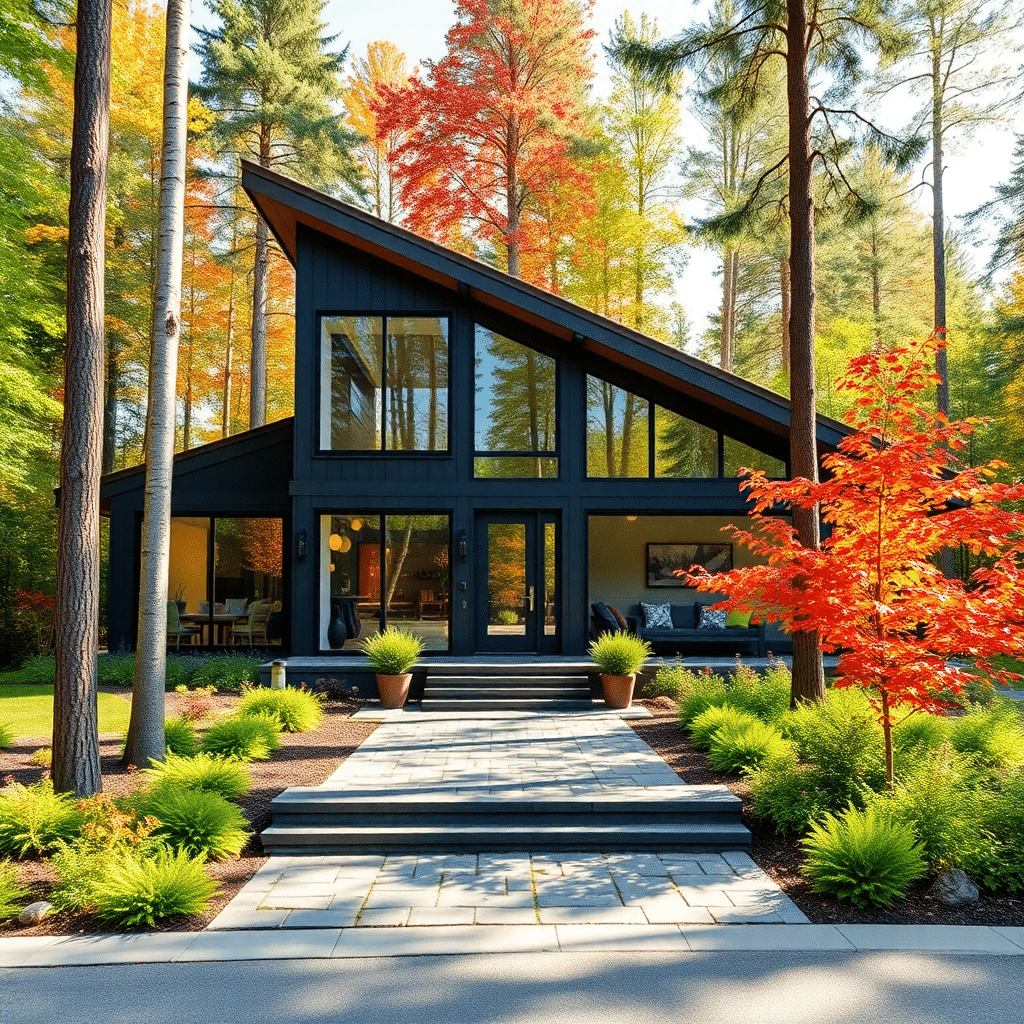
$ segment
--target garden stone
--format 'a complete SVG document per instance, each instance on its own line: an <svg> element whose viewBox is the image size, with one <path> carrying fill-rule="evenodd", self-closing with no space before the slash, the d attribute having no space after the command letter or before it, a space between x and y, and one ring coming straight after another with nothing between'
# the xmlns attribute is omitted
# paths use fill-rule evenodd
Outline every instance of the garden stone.
<svg viewBox="0 0 1024 1024"><path fill-rule="evenodd" d="M967 903L977 902L979 898L979 889L961 869L952 869L939 876L931 889L931 893L936 896L945 904L951 906L956 906Z"/></svg>
<svg viewBox="0 0 1024 1024"><path fill-rule="evenodd" d="M46 916L52 909L52 904L46 901L38 901L29 905L22 910L17 918L20 925L35 925L41 923Z"/></svg>

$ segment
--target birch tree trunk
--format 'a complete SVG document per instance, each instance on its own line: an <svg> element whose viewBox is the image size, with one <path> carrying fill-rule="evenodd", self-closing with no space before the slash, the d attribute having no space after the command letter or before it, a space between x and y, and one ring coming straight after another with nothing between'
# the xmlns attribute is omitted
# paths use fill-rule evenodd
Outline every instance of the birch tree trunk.
<svg viewBox="0 0 1024 1024"><path fill-rule="evenodd" d="M190 0L167 0L160 208L160 233L153 345L150 356L147 463L142 531L140 599L136 665L130 722L123 763L145 767L152 761L162 761L166 754L164 710L167 634L168 573L175 422L177 366L180 320L187 123Z"/></svg>
<svg viewBox="0 0 1024 1024"><path fill-rule="evenodd" d="M75 68L67 268L67 330L63 432L60 463L60 500L57 547L56 648L52 774L54 789L83 798L102 790L98 745L96 681L99 603L99 483L102 455L104 382L104 325L105 225L109 131L112 0L79 0L77 11L77 55Z"/></svg>

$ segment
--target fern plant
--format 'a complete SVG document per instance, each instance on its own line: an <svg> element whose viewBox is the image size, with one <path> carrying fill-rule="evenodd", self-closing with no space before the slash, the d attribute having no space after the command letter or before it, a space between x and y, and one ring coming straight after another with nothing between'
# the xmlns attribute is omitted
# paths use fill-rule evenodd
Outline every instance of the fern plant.
<svg viewBox="0 0 1024 1024"><path fill-rule="evenodd" d="M251 787L251 774L244 764L227 757L205 753L200 753L187 757L180 757L169 753L164 761L153 763L144 773L154 791L162 788L216 793L227 799L234 799L247 793Z"/></svg>
<svg viewBox="0 0 1024 1024"><path fill-rule="evenodd" d="M711 735L708 757L709 763L718 771L736 773L745 772L758 767L770 758L784 755L791 747L778 730L760 720L738 724L726 722Z"/></svg>
<svg viewBox="0 0 1024 1024"><path fill-rule="evenodd" d="M802 871L812 882L814 890L858 905L888 905L905 894L911 883L926 872L926 862L921 848L909 826L896 821L874 804L863 811L850 807L838 817L827 813L820 822L812 823L810 833L800 842L807 855Z"/></svg>
<svg viewBox="0 0 1024 1024"><path fill-rule="evenodd" d="M609 633L602 634L589 645L589 656L596 663L600 674L622 676L635 675L654 653L649 643L632 633Z"/></svg>
<svg viewBox="0 0 1024 1024"><path fill-rule="evenodd" d="M161 851L149 858L126 854L117 859L96 883L92 894L96 913L103 922L122 927L152 926L162 919L179 915L190 915L204 912L218 885L205 874L202 861L182 852Z"/></svg>
<svg viewBox="0 0 1024 1024"><path fill-rule="evenodd" d="M28 787L17 784L9 785L0 795L0 856L7 855L22 857L48 853L60 844L73 838L78 832L84 819L83 814L74 800L67 794L54 793L51 782L45 781Z"/></svg>
<svg viewBox="0 0 1024 1024"><path fill-rule="evenodd" d="M686 674L681 681L680 693L677 706L678 720L681 727L685 729L702 713L712 707L721 707L726 703L727 697L726 687L721 677L709 672L698 674L685 670Z"/></svg>
<svg viewBox="0 0 1024 1024"><path fill-rule="evenodd" d="M17 866L7 861L0 861L0 920L10 917L19 912L28 895L28 889L20 884Z"/></svg>
<svg viewBox="0 0 1024 1024"><path fill-rule="evenodd" d="M230 757L243 761L268 759L280 745L279 734L281 727L277 721L266 716L251 716L253 717L227 719L212 726L204 736L202 746L203 752Z"/></svg>
<svg viewBox="0 0 1024 1024"><path fill-rule="evenodd" d="M322 703L318 696L305 690L287 687L282 689L255 688L243 693L238 710L241 717L265 716L277 720L285 731L293 733L305 732L317 729L323 714Z"/></svg>
<svg viewBox="0 0 1024 1024"><path fill-rule="evenodd" d="M249 838L248 824L240 810L217 793L194 790L159 788L144 798L138 807L142 813L156 818L159 823L152 834L172 848L190 855L216 860L237 856Z"/></svg>
<svg viewBox="0 0 1024 1024"><path fill-rule="evenodd" d="M4 723L0 723L0 750L4 749L12 744L14 740L14 733L12 728Z"/></svg>
<svg viewBox="0 0 1024 1024"><path fill-rule="evenodd" d="M728 706L711 706L692 721L689 728L691 742L700 749L706 749L710 747L713 735L724 726L741 727L755 724L757 720L752 716Z"/></svg>
<svg viewBox="0 0 1024 1024"><path fill-rule="evenodd" d="M363 651L375 672L382 675L401 675L407 673L421 656L425 644L419 636L394 627L389 627L382 632L376 633L366 638L362 644Z"/></svg>

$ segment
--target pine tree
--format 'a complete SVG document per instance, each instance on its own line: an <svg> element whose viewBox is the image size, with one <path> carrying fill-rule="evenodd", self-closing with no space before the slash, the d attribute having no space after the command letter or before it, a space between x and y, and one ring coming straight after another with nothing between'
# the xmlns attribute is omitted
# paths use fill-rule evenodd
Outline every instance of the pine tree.
<svg viewBox="0 0 1024 1024"><path fill-rule="evenodd" d="M343 98L341 70L346 53L329 51L337 36L324 36L324 0L213 0L210 6L222 23L217 29L200 31L204 74L197 93L218 116L212 131L226 157L246 156L262 166L282 170L334 192L359 189L358 170L348 154L356 138L345 131L332 103ZM250 367L250 428L265 423L267 399L267 308L269 275L269 231L262 219L257 219L253 279L252 353Z"/></svg>

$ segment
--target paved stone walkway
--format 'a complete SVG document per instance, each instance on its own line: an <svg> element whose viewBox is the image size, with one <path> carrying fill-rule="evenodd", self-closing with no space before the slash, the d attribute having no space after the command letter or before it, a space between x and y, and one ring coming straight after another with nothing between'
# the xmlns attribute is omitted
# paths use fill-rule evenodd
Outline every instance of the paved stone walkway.
<svg viewBox="0 0 1024 1024"><path fill-rule="evenodd" d="M806 923L806 917L746 853L547 853L537 850L512 853L273 856L212 923L210 929L395 927L470 925ZM512 720L476 718L384 722L319 789L330 793L425 797L442 803L454 794L500 799L545 798L576 802L589 796L620 796L639 801L687 785L630 727L615 717L530 717Z"/></svg>
<svg viewBox="0 0 1024 1024"><path fill-rule="evenodd" d="M343 792L364 791L389 794L434 792L521 797L542 793L547 797L572 796L617 790L624 786L675 786L684 784L674 771L619 718L606 716L523 716L515 719L459 718L413 715L410 721L384 721L320 788Z"/></svg>
<svg viewBox="0 0 1024 1024"><path fill-rule="evenodd" d="M686 925L807 923L807 918L746 853L587 853L494 853L438 855L344 855L312 857L271 857L213 922L209 929L328 928L451 925L565 925L569 924Z"/></svg>

